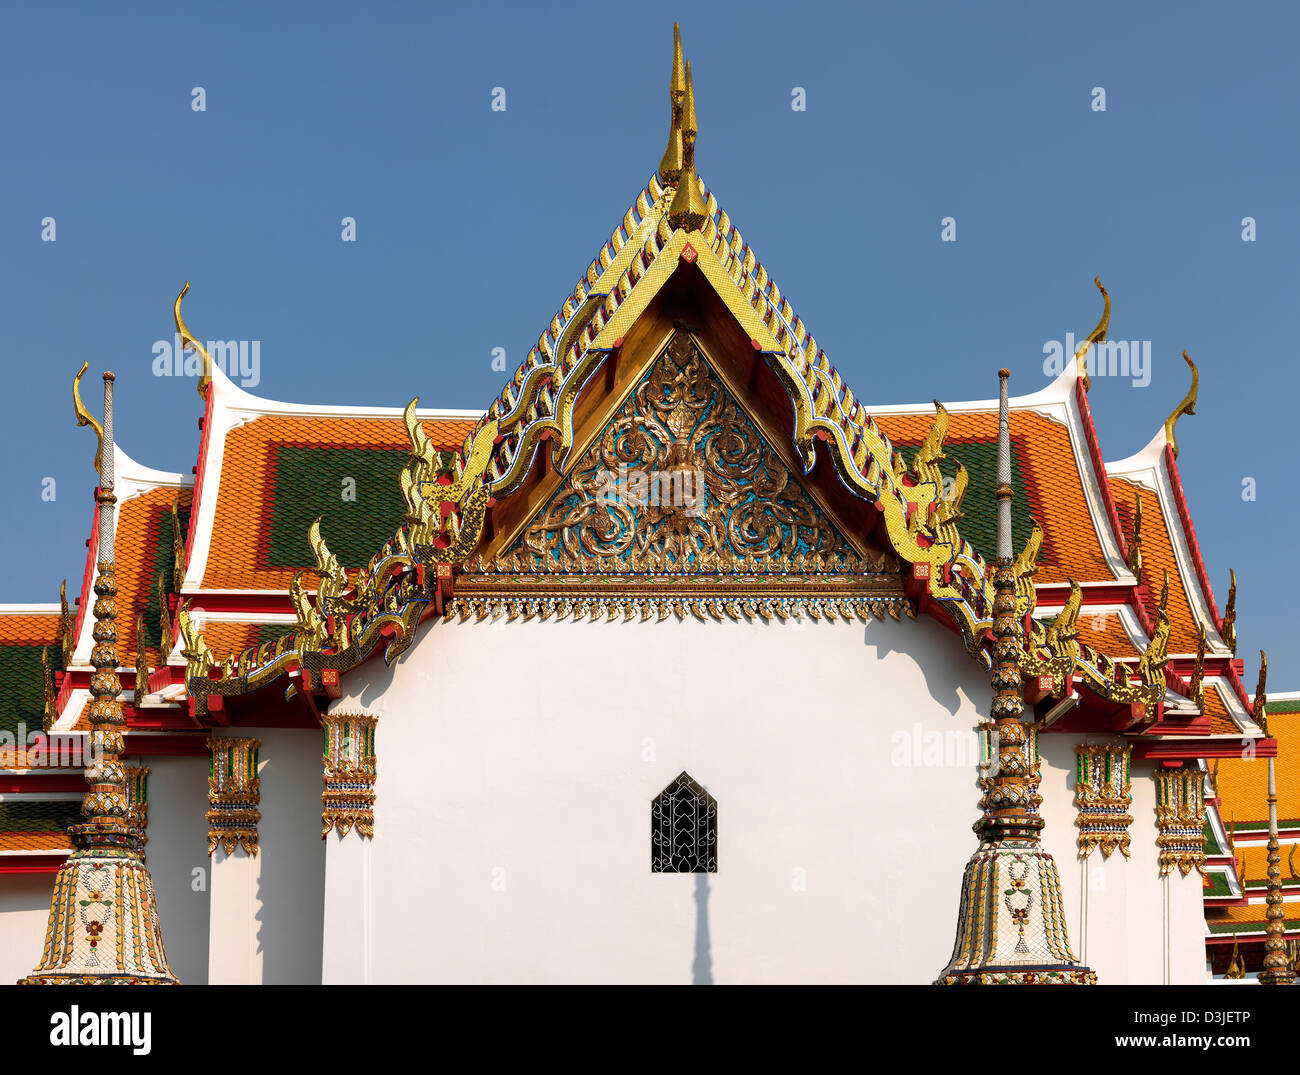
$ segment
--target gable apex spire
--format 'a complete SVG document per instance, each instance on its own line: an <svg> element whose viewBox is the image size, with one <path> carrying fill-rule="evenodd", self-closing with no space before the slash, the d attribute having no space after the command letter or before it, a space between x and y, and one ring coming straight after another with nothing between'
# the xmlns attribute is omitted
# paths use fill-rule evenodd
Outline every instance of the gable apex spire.
<svg viewBox="0 0 1300 1075"><path fill-rule="evenodd" d="M697 231L709 214L699 188L699 182L696 175L694 150L698 129L695 108L691 65L689 61L685 64L685 78L686 86L681 125L681 135L683 146L683 163L675 194L670 207L668 220L671 227Z"/></svg>
<svg viewBox="0 0 1300 1075"><path fill-rule="evenodd" d="M666 185L675 185L680 177L684 159L683 155L682 124L683 103L686 95L686 82L679 25L675 23L673 28L674 38L674 54L670 84L671 122L669 140L658 169L659 178Z"/></svg>

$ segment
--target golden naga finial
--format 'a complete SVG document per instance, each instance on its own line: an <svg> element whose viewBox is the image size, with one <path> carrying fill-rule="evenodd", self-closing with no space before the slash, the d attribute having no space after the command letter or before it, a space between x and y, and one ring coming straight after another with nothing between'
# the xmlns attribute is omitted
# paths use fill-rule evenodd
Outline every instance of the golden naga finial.
<svg viewBox="0 0 1300 1075"><path fill-rule="evenodd" d="M1022 580L1031 578L1038 570L1036 562L1044 537L1043 530L1034 518L1030 516L1031 532L1024 548L1014 561L1013 566L1017 579Z"/></svg>
<svg viewBox="0 0 1300 1075"><path fill-rule="evenodd" d="M1297 872L1295 857L1297 849L1300 845L1293 844L1288 859L1288 866L1291 878L1294 880L1300 880L1300 873Z"/></svg>
<svg viewBox="0 0 1300 1075"><path fill-rule="evenodd" d="M1098 324L1076 351L1075 360L1085 392L1090 390L1090 378L1087 367L1087 356L1090 349L1096 344L1105 340L1108 329L1111 311L1111 302L1107 291L1097 275L1093 280L1104 300L1103 314Z"/></svg>
<svg viewBox="0 0 1300 1075"><path fill-rule="evenodd" d="M1192 371L1192 384L1190 390L1179 405L1167 419L1164 426L1166 441L1172 449L1175 460L1178 456L1179 451L1175 436L1175 425L1180 416L1185 414L1194 416L1199 384L1199 374L1195 364L1190 358L1185 349L1182 355Z"/></svg>
<svg viewBox="0 0 1300 1075"><path fill-rule="evenodd" d="M912 473L920 480L926 480L933 477L926 473L926 469L947 458L942 449L949 425L949 415L945 407L939 400L935 399L936 415L927 436L914 455L912 462Z"/></svg>
<svg viewBox="0 0 1300 1075"><path fill-rule="evenodd" d="M42 730L47 732L51 729L57 718L57 695L54 688L53 675L48 652L48 646L43 646L41 653L43 695L43 709Z"/></svg>
<svg viewBox="0 0 1300 1075"><path fill-rule="evenodd" d="M182 653L187 663L186 679L205 678L216 663L212 653L201 633L193 622L190 613L190 600L185 600L180 606L177 613L177 620L182 640Z"/></svg>
<svg viewBox="0 0 1300 1075"><path fill-rule="evenodd" d="M1235 606L1237 591L1237 582L1234 570L1230 569L1230 587L1228 599L1222 620L1221 635L1225 643L1235 656L1237 643L1235 628L1236 611Z"/></svg>
<svg viewBox="0 0 1300 1075"><path fill-rule="evenodd" d="M149 667L145 653L144 618L143 613L138 613L136 619L136 646L137 650L135 668L134 704L138 706L143 699L149 692Z"/></svg>
<svg viewBox="0 0 1300 1075"><path fill-rule="evenodd" d="M1144 684L1151 686L1164 682L1164 674L1168 659L1168 644L1171 633L1171 622L1167 611L1168 589L1168 572L1166 568L1159 605L1157 607L1157 622L1152 637L1139 662L1138 668Z"/></svg>
<svg viewBox="0 0 1300 1075"><path fill-rule="evenodd" d="M160 659L164 664L174 648L174 639L168 597L165 586L163 574L160 572L157 577L156 585L159 607L160 648Z"/></svg>
<svg viewBox="0 0 1300 1075"><path fill-rule="evenodd" d="M668 217L670 226L690 231L700 229L708 214L707 207L700 192L695 166L695 144L698 132L698 126L695 110L691 65L688 61L685 66L686 85L682 119L683 165Z"/></svg>
<svg viewBox="0 0 1300 1075"><path fill-rule="evenodd" d="M1265 736L1269 736L1266 708L1267 703L1266 686L1268 664L1265 650L1260 650L1260 657L1261 661L1257 686L1252 705L1252 717L1261 728Z"/></svg>
<svg viewBox="0 0 1300 1075"><path fill-rule="evenodd" d="M211 382L211 358L207 351L186 327L181 314L181 304L190 286L187 280L174 302L174 318L176 329L182 340L183 350L194 350L201 356L203 364L202 371L196 388L201 398L206 401L207 389Z"/></svg>
<svg viewBox="0 0 1300 1075"><path fill-rule="evenodd" d="M1246 973L1244 961L1239 952L1239 947L1237 938L1234 933L1234 942L1230 960L1224 975L1225 979L1232 980L1244 979Z"/></svg>
<svg viewBox="0 0 1300 1075"><path fill-rule="evenodd" d="M75 647L74 631L75 625L75 620L70 611L66 597L66 579L61 582L60 591L60 634L64 668L68 667L71 663Z"/></svg>
<svg viewBox="0 0 1300 1075"><path fill-rule="evenodd" d="M1206 635L1204 625L1198 625L1198 645L1196 658L1189 684L1189 699L1200 709L1204 709L1204 690L1203 686L1204 670L1204 664L1206 653ZM1215 771L1217 779L1217 761Z"/></svg>
<svg viewBox="0 0 1300 1075"><path fill-rule="evenodd" d="M301 652L319 651L326 641L328 634L326 622L311 604L302 581L308 569L300 569L295 574L289 585L289 597L294 607L297 620L296 628L297 640Z"/></svg>
<svg viewBox="0 0 1300 1075"><path fill-rule="evenodd" d="M171 517L173 537L172 547L173 557L173 589L179 593L183 587L185 564L185 547L180 525L179 512L179 492L174 496L171 508Z"/></svg>
<svg viewBox="0 0 1300 1075"><path fill-rule="evenodd" d="M674 58L670 85L671 121L669 140L658 169L659 177L665 185L672 186L678 183L684 161L684 152L682 132L683 102L686 95L686 85L679 25L675 23L673 28L674 40Z"/></svg>
<svg viewBox="0 0 1300 1075"><path fill-rule="evenodd" d="M1044 532L1036 520L1030 517L1031 531L1024 547L1013 562L1013 570L1016 580L1017 593L1026 599L1026 613L1032 614L1036 606L1036 591L1032 578L1038 572L1037 560L1044 536Z"/></svg>
<svg viewBox="0 0 1300 1075"><path fill-rule="evenodd" d="M1046 643L1055 656L1077 656L1079 652L1078 642L1077 619L1082 603L1082 593L1080 585L1072 578L1068 580L1071 590L1066 602L1046 631Z"/></svg>
<svg viewBox="0 0 1300 1075"><path fill-rule="evenodd" d="M1142 499L1139 493L1137 497L1132 529L1128 546L1127 565L1134 576L1137 583L1141 584L1142 568L1141 542L1142 508Z"/></svg>
<svg viewBox="0 0 1300 1075"><path fill-rule="evenodd" d="M964 465L956 461L957 468L952 493L939 501L936 519L936 525L940 526L954 523L963 517L964 513L960 509L961 501L969 481L969 475Z"/></svg>
<svg viewBox="0 0 1300 1075"><path fill-rule="evenodd" d="M84 361L81 369L74 378L73 387L74 406L78 427L89 425L94 431L97 437L97 448L94 464L97 474L102 470L104 431L102 425L93 417L83 404L79 392L79 381L88 368L88 363Z"/></svg>

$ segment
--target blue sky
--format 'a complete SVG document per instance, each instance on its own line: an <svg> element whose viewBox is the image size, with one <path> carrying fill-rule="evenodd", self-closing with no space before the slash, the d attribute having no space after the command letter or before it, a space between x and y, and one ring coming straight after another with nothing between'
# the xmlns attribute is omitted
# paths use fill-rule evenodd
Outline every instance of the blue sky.
<svg viewBox="0 0 1300 1075"><path fill-rule="evenodd" d="M171 300L187 278L186 320L201 338L261 340L260 396L316 402L482 408L500 388L491 349L503 346L513 369L657 164L665 142L672 18L680 18L697 90L699 171L861 399L880 403L993 397L998 366L1010 366L1017 395L1042 387L1044 342L1087 333L1100 312L1092 277L1099 272L1114 301L1111 338L1152 341L1151 383L1095 377L1090 398L1105 456L1116 460L1143 447L1189 386L1183 347L1201 366L1200 405L1179 427L1180 469L1208 569L1222 605L1230 565L1239 576L1239 647L1253 688L1258 648L1269 648L1273 691L1300 687L1294 605L1300 592L1286 553L1300 522L1290 441L1297 381L1292 326L1300 274L1297 12L1289 4L779 4L758 0L649 12L645 5L432 4L102 5L7 8L0 21L0 353L8 405L0 430L7 508L0 544L0 602L56 600L60 578L80 579L91 506L93 436L73 426L68 382L83 360L118 373L118 441L142 464L184 472L197 460L199 403L192 381L152 375L153 343L171 338ZM340 241L342 217L356 218L357 243ZM957 242L939 241L943 217L956 218ZM53 216L57 242L41 242L41 219ZM1241 241L1244 216L1256 218L1257 242ZM807 111L791 110L792 88L805 88ZM506 111L490 109L493 87L506 89ZM206 90L206 112L191 111L194 86ZM57 500L41 500L43 478L56 478ZM1092 110L1093 87L1105 88L1106 112ZM1244 477L1256 479L1256 500L1242 500Z"/></svg>

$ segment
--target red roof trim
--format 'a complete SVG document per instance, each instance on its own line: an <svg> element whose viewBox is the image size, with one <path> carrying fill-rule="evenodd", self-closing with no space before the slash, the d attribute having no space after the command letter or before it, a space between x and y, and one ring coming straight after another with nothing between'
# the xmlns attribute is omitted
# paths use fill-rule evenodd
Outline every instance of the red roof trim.
<svg viewBox="0 0 1300 1075"><path fill-rule="evenodd" d="M1164 455L1166 468L1171 484L1181 524L1192 555L1195 570L1200 587L1210 609L1216 630L1222 632L1222 622L1199 549L1199 546L1181 482L1172 447L1166 443Z"/></svg>
<svg viewBox="0 0 1300 1075"><path fill-rule="evenodd" d="M0 857L0 875L38 874L57 873L70 851L61 849L61 851L38 854L8 856Z"/></svg>
<svg viewBox="0 0 1300 1075"><path fill-rule="evenodd" d="M1109 482L1084 387L1082 381L1075 381L1075 395L1092 464L1095 471L1108 517L1122 556L1127 562L1128 554L1127 544L1123 534L1115 504L1111 492Z"/></svg>
<svg viewBox="0 0 1300 1075"><path fill-rule="evenodd" d="M88 550L74 626L74 642L79 637L88 609L93 607L93 599L87 597L92 594L98 551L100 506L98 498L99 486L94 489L95 498L92 516L92 529L88 544Z"/></svg>

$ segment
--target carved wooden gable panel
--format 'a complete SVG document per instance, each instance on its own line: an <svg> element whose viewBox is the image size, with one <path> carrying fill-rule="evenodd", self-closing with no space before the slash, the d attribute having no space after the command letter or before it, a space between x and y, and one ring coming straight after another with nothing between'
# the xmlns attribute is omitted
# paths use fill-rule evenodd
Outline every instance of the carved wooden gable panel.
<svg viewBox="0 0 1300 1075"><path fill-rule="evenodd" d="M863 559L846 540L727 389L689 334L678 333L544 505L504 553L486 562L471 557L457 583L455 602L462 615L585 615L664 618L671 613L715 618L860 615L904 612L898 561L890 553Z"/></svg>

